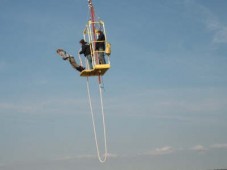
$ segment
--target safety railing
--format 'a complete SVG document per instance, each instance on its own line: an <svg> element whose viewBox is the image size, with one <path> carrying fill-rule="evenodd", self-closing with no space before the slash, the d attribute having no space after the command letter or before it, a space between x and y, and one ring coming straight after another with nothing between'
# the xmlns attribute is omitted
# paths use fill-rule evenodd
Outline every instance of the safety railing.
<svg viewBox="0 0 227 170"><path fill-rule="evenodd" d="M107 51L111 51L110 49L110 45L107 40L107 36L104 22L101 20L94 22L93 22L90 20L89 20L83 32L83 34L84 40L90 44L90 48L92 59L92 64L94 69L95 65L100 65L99 59L99 55L104 55L104 58L106 62L106 64L110 64L110 52L107 53ZM103 33L105 37L105 41L99 41L97 39L97 32L95 32L99 30L101 30ZM103 42L105 45L105 50L96 50L96 43L98 43L98 42L102 43ZM87 60L86 63L86 69L89 69L88 62ZM95 27L95 31L93 27L93 25ZM99 54L102 53L104 54Z"/></svg>

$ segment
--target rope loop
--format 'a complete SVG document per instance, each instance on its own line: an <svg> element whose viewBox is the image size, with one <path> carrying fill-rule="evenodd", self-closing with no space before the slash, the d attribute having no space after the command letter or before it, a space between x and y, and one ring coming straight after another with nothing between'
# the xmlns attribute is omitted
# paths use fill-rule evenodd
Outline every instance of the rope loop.
<svg viewBox="0 0 227 170"><path fill-rule="evenodd" d="M97 153L98 158L101 163L104 163L107 159L108 154L107 149L107 141L106 128L105 117L103 101L102 88L101 83L99 83L99 87L100 99L102 115L103 132L104 138L104 145L105 149L103 159L100 154L99 145L97 137L96 127L94 115L92 104L90 92L90 88L88 76L87 78L87 89L89 102L91 115L92 119L93 128L95 141Z"/></svg>

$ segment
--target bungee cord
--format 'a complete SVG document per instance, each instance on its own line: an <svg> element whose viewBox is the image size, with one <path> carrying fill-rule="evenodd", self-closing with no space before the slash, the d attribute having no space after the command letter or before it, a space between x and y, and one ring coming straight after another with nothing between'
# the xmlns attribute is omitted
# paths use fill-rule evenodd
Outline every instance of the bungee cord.
<svg viewBox="0 0 227 170"><path fill-rule="evenodd" d="M106 130L105 115L103 102L103 98L101 83L99 83L100 102L101 104L102 121L103 130L104 142L104 153L103 158L100 153L99 144L98 142L96 129L95 118L93 109L92 104L90 92L89 78L87 76L87 89L89 102L91 115L92 119L93 129L95 141L97 153L98 158L101 163L104 163L107 159L108 154L107 147L107 137Z"/></svg>

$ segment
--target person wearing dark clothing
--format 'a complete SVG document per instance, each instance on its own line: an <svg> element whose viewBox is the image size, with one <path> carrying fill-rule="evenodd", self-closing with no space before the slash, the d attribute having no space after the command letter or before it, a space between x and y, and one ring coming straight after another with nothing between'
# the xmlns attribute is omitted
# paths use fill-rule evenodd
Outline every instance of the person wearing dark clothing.
<svg viewBox="0 0 227 170"><path fill-rule="evenodd" d="M70 63L72 67L76 69L76 70L80 72L84 70L85 68L77 64L73 56L68 54L67 52L62 49L57 49L57 53L61 56L63 60L69 60Z"/></svg>
<svg viewBox="0 0 227 170"><path fill-rule="evenodd" d="M79 43L81 44L81 52L80 50L79 54L85 54L83 55L87 58L89 65L89 69L93 69L92 60L90 48L90 46L86 41L85 43L84 39L81 39Z"/></svg>
<svg viewBox="0 0 227 170"><path fill-rule="evenodd" d="M98 51L99 63L100 64L106 64L105 57L104 58L105 44L105 36L103 32L99 30L97 33L98 33L98 36L96 44L96 51Z"/></svg>

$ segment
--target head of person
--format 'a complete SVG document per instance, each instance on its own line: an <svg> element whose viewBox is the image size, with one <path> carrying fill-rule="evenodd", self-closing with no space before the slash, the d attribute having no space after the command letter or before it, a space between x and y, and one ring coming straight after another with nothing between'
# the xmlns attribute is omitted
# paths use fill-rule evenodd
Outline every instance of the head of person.
<svg viewBox="0 0 227 170"><path fill-rule="evenodd" d="M66 52L62 49L57 49L57 51L56 51L60 56L64 57L65 53Z"/></svg>
<svg viewBox="0 0 227 170"><path fill-rule="evenodd" d="M82 39L78 42L82 45L86 44L85 40L83 39Z"/></svg>
<svg viewBox="0 0 227 170"><path fill-rule="evenodd" d="M56 52L60 55L62 55L62 52L65 50L61 49L57 49L57 51Z"/></svg>
<svg viewBox="0 0 227 170"><path fill-rule="evenodd" d="M99 35L104 33L100 30L98 30L97 33Z"/></svg>

